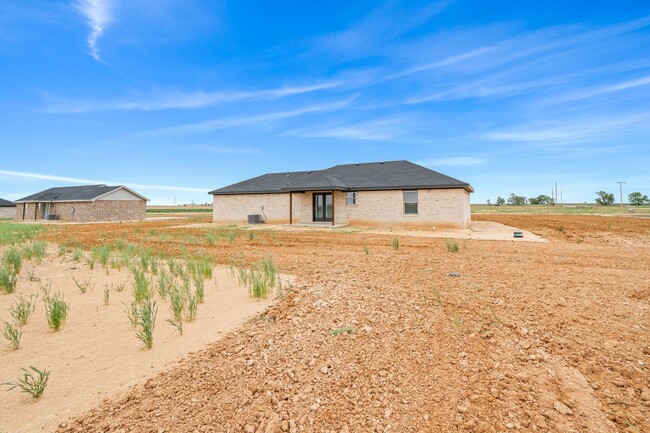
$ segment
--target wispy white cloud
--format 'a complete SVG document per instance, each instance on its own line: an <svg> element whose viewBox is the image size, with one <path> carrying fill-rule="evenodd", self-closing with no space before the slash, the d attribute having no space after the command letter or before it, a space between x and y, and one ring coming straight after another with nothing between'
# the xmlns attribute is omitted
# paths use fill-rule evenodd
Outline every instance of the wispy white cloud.
<svg viewBox="0 0 650 433"><path fill-rule="evenodd" d="M85 18L90 28L90 32L87 38L88 46L90 50L90 55L98 61L100 60L97 43L100 36L104 33L105 29L109 26L113 19L113 4L112 0L75 0L74 6Z"/></svg>
<svg viewBox="0 0 650 433"><path fill-rule="evenodd" d="M330 138L352 140L377 141L410 141L409 134L421 126L417 122L406 116L392 116L384 118L343 125L339 124L329 124L312 127L295 129L285 132L280 135L308 138Z"/></svg>
<svg viewBox="0 0 650 433"><path fill-rule="evenodd" d="M599 118L576 120L569 122L550 122L546 124L536 124L524 125L509 129L496 130L481 134L477 137L488 141L513 142L527 142L544 144L548 147L560 147L568 143L576 143L598 137L600 141L613 134L629 133L634 131L650 129L650 116L647 112L619 118Z"/></svg>
<svg viewBox="0 0 650 433"><path fill-rule="evenodd" d="M131 183L120 181L93 180L71 177L45 174L26 172L3 170L0 169L0 176L6 176L14 178L19 178L45 180L60 182L64 182L80 184L123 184L135 188L155 190L175 191L196 192L208 192L209 189L182 187L178 186L158 185Z"/></svg>
<svg viewBox="0 0 650 433"><path fill-rule="evenodd" d="M617 83L588 88L578 91L571 92L565 95L557 97L550 102L552 103L571 102L600 96L617 92L624 91L650 85L650 76L646 76L639 78Z"/></svg>
<svg viewBox="0 0 650 433"><path fill-rule="evenodd" d="M485 164L487 162L485 159L474 157L460 156L455 157L435 158L430 159L426 159L418 162L418 164L429 167L436 168L434 167L453 166L473 166Z"/></svg>
<svg viewBox="0 0 650 433"><path fill-rule="evenodd" d="M295 85L282 87L275 89L268 89L249 91L210 92L193 92L167 91L144 97L137 96L130 99L125 99L110 101L68 101L58 102L47 107L44 111L51 113L84 113L88 112L120 110L127 111L158 111L174 109L194 109L207 107L229 102L272 100L333 88L343 85L342 81L330 81L309 85L299 86Z"/></svg>
<svg viewBox="0 0 650 433"><path fill-rule="evenodd" d="M300 116L313 113L331 112L339 110L348 106L358 96L354 95L348 99L320 104L309 105L292 110L282 111L246 116L231 116L202 122L192 123L145 132L144 135L175 134L186 134L210 131L222 129L254 125L260 126L271 122Z"/></svg>

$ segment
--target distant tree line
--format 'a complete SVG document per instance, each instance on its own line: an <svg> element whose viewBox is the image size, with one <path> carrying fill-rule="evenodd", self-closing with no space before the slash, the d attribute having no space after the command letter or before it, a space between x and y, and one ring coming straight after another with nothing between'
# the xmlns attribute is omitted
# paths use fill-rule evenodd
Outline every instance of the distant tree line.
<svg viewBox="0 0 650 433"><path fill-rule="evenodd" d="M500 196L497 196L495 203L496 206L501 206L506 204L510 205L519 206L527 204L536 205L553 205L554 201L552 197L543 194L536 197L529 198L512 193L511 193L507 200ZM650 204L650 200L647 195L645 195L639 192L634 192L629 194L628 195L628 200L630 205L637 206L646 205ZM608 206L613 204L615 200L614 194L603 191L598 191L595 201L598 204L604 206ZM486 204L491 205L491 201L489 199Z"/></svg>
<svg viewBox="0 0 650 433"><path fill-rule="evenodd" d="M510 205L519 206L527 204L538 205L547 205L554 204L554 200L549 196L543 194L536 197L527 198L527 197L511 193L507 200L507 204ZM495 206L500 206L506 204L506 199L500 196L496 197ZM487 204L490 204L489 200Z"/></svg>

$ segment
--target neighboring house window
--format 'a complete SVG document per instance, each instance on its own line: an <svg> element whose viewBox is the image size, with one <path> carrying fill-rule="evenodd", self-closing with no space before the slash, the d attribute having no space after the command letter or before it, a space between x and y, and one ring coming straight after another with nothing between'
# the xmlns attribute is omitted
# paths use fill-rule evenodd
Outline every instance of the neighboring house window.
<svg viewBox="0 0 650 433"><path fill-rule="evenodd" d="M346 205L357 205L358 203L358 192L346 192Z"/></svg>
<svg viewBox="0 0 650 433"><path fill-rule="evenodd" d="M408 214L417 215L418 213L418 191L403 191L404 209L404 214Z"/></svg>

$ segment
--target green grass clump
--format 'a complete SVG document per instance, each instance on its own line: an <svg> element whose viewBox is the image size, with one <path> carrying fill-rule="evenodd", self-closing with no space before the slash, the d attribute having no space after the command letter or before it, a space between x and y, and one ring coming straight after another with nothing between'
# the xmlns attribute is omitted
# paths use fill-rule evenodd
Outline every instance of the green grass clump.
<svg viewBox="0 0 650 433"><path fill-rule="evenodd" d="M0 266L0 290L8 294L15 292L17 283L17 273L14 271L12 271L4 266Z"/></svg>
<svg viewBox="0 0 650 433"><path fill-rule="evenodd" d="M148 349L152 348L154 336L153 335L158 308L156 302L149 298L141 304L138 310L136 322L136 337L141 340Z"/></svg>
<svg viewBox="0 0 650 433"><path fill-rule="evenodd" d="M108 265L111 253L111 247L109 244L105 244L97 247L94 247L91 251L91 255L94 259L98 261L104 269L108 269Z"/></svg>
<svg viewBox="0 0 650 433"><path fill-rule="evenodd" d="M21 326L26 326L32 314L35 310L35 301L36 295L32 295L28 300L22 296L8 309L10 313L15 322Z"/></svg>
<svg viewBox="0 0 650 433"><path fill-rule="evenodd" d="M2 260L2 264L5 268L18 274L22 268L22 259L20 251L16 248L12 247L7 250L4 254Z"/></svg>
<svg viewBox="0 0 650 433"><path fill-rule="evenodd" d="M205 302L205 298L204 279L200 276L193 275L193 280L195 288L195 293L198 303L203 303Z"/></svg>
<svg viewBox="0 0 650 433"><path fill-rule="evenodd" d="M448 252L452 252L456 253L459 252L459 244L456 242L447 240L446 242L447 250Z"/></svg>
<svg viewBox="0 0 650 433"><path fill-rule="evenodd" d="M65 321L66 321L69 309L69 304L65 302L64 297L60 292L58 292L51 296L47 296L45 300L45 311L46 317L49 327L55 331L58 331Z"/></svg>
<svg viewBox="0 0 650 433"><path fill-rule="evenodd" d="M271 259L267 259L258 262L249 269L240 268L238 271L239 284L247 286L250 296L258 299L267 297L269 292L276 286L278 278L278 272L277 268L273 263Z"/></svg>
<svg viewBox="0 0 650 433"><path fill-rule="evenodd" d="M47 385L50 372L46 370L40 370L30 365L29 369L23 368L23 377L19 378L17 382L6 382L1 384L10 386L9 391L15 388L19 388L21 391L31 395L33 399L39 399L42 395Z"/></svg>
<svg viewBox="0 0 650 433"><path fill-rule="evenodd" d="M153 294L152 293L151 288L149 282L146 277L144 270L141 268L134 267L132 270L133 276L133 292L136 303L141 304L146 300L151 298Z"/></svg>
<svg viewBox="0 0 650 433"><path fill-rule="evenodd" d="M72 259L77 262L80 262L81 260L84 256L84 254L82 250L78 248L75 248L72 253Z"/></svg>
<svg viewBox="0 0 650 433"><path fill-rule="evenodd" d="M177 322L181 322L185 306L185 302L183 294L181 290L176 286L169 290L170 307L172 314L173 320Z"/></svg>
<svg viewBox="0 0 650 433"><path fill-rule="evenodd" d="M392 242L392 246L394 250L398 250L400 246L400 242L398 238L394 238Z"/></svg>
<svg viewBox="0 0 650 433"><path fill-rule="evenodd" d="M8 346L13 350L18 350L20 347L20 343L22 335L22 331L20 325L13 324L5 321L5 326L3 330L3 335L8 342Z"/></svg>

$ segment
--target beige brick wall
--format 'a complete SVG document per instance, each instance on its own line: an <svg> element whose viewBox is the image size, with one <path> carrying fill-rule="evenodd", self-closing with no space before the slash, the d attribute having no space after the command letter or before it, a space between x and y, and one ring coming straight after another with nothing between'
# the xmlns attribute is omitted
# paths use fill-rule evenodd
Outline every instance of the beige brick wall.
<svg viewBox="0 0 650 433"><path fill-rule="evenodd" d="M79 202L61 203L51 203L49 213L57 215L59 221L80 222L118 221L141 220L145 218L146 205L144 200L135 201L133 200L111 200L109 201ZM34 220L36 210L36 220L42 219L42 210L45 204L41 204L37 209L37 204L33 203L26 203L25 220ZM16 211L16 216L18 220L22 219L23 212L22 207L23 204L18 204ZM74 216L72 211L74 207Z"/></svg>
<svg viewBox="0 0 650 433"><path fill-rule="evenodd" d="M429 230L433 227L440 228L466 228L471 223L470 194L463 189L424 189L418 191L418 215L405 215L403 211L403 190L379 191L360 191L358 205L345 206L346 193L342 192L333 192L335 223L368 226L388 226L420 228ZM289 222L289 194L252 194L250 195L238 195L214 196L213 221L217 223L246 223L248 214L262 214L260 209L263 205L268 223L285 224ZM293 223L312 222L312 207L313 193L293 193Z"/></svg>
<svg viewBox="0 0 650 433"><path fill-rule="evenodd" d="M4 219L9 218L15 218L16 216L16 208L14 207L0 207L0 218Z"/></svg>
<svg viewBox="0 0 650 433"><path fill-rule="evenodd" d="M215 195L213 199L213 222L224 224L230 223L241 224L247 223L249 214L257 214L266 215L267 222L273 224L285 224L289 222L289 194L251 194L247 195ZM296 197L300 194L294 194L294 205L301 201Z"/></svg>

